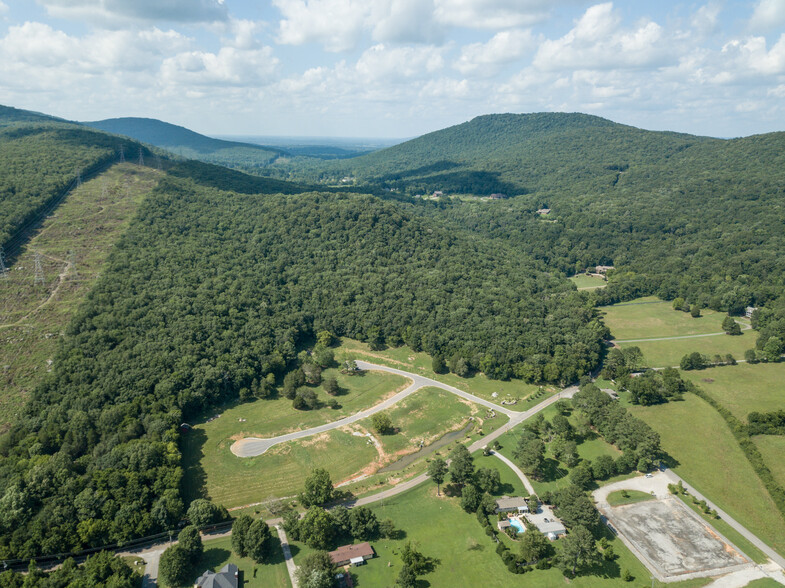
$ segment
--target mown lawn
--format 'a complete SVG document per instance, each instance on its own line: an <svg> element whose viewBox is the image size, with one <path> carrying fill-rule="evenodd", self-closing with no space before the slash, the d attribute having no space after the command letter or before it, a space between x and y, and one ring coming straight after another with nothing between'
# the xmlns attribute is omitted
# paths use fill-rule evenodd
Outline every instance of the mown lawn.
<svg viewBox="0 0 785 588"><path fill-rule="evenodd" d="M785 409L785 363L759 363L757 364L740 364L733 366L723 366L697 371L682 372L682 376L689 379L711 394L718 401L742 421L746 423L748 414L753 411L766 412Z"/></svg>
<svg viewBox="0 0 785 588"><path fill-rule="evenodd" d="M569 280L575 284L578 289L605 287L608 283L603 279L596 276L591 276L584 274L580 274L575 276L570 277Z"/></svg>
<svg viewBox="0 0 785 588"><path fill-rule="evenodd" d="M241 558L232 551L231 542L231 537L224 537L216 539L203 539L204 553L200 561L194 566L194 580L207 570L218 571L229 562L238 566L241 576L241 587L246 588L289 588L291 584L278 537L275 529L271 529L273 535L272 544L272 557L269 563L259 564L249 558ZM180 587L193 586L192 581Z"/></svg>
<svg viewBox="0 0 785 588"><path fill-rule="evenodd" d="M467 378L461 378L452 373L442 374L435 374L432 369L432 358L424 352L414 352L408 347L388 348L382 351L371 351L367 344L343 337L342 343L336 350L336 359L340 361L347 359L359 359L407 371L431 378L498 404L503 400L517 400L516 404L507 406L507 408L518 411L525 411L557 391L556 387L543 387L525 383L519 380L502 381L489 379L482 374L475 374Z"/></svg>
<svg viewBox="0 0 785 588"><path fill-rule="evenodd" d="M650 407L628 406L632 414L646 421L661 437L662 448L677 462L673 470L780 553L785 553L785 522L720 415L704 401L688 393L684 400Z"/></svg>
<svg viewBox="0 0 785 588"><path fill-rule="evenodd" d="M608 494L607 499L608 503L612 506L617 506L637 503L654 499L652 495L645 492L634 490L618 490Z"/></svg>
<svg viewBox="0 0 785 588"><path fill-rule="evenodd" d="M211 500L230 508L258 502L275 497L293 496L302 490L305 479L313 469L319 467L327 469L336 484L357 474L378 459L378 453L373 443L363 437L357 437L342 429L335 430L299 441L285 443L273 447L261 456L250 458L238 458L230 452L231 439L204 438L199 430L192 431L184 438L184 461L188 466L184 486L188 498L206 494Z"/></svg>
<svg viewBox="0 0 785 588"><path fill-rule="evenodd" d="M726 314L707 309L701 311L702 316L694 319L689 313L673 310L671 302L661 301L655 297L647 297L620 304L599 308L604 315L604 322L609 327L614 338L618 340L680 336L713 333L722 333L722 322ZM746 322L742 319L736 319L740 322Z"/></svg>

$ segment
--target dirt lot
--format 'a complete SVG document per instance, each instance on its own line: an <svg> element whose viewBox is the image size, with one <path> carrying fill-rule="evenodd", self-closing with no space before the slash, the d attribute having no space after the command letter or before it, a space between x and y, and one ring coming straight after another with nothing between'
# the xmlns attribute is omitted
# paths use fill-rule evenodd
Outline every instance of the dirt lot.
<svg viewBox="0 0 785 588"><path fill-rule="evenodd" d="M690 574L706 575L710 571L717 574L725 572L730 568L751 563L726 542L677 499L669 497L662 499L615 507L605 510L616 529L632 543L639 553L649 561L665 578Z"/></svg>

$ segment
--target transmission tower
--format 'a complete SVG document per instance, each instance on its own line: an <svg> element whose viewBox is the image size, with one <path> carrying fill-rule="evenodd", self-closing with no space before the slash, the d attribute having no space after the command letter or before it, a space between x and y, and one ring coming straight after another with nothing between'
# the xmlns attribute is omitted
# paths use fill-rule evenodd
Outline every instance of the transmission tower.
<svg viewBox="0 0 785 588"><path fill-rule="evenodd" d="M4 251L2 247L0 247L0 279L7 279L8 275L8 270L5 264L5 255Z"/></svg>
<svg viewBox="0 0 785 588"><path fill-rule="evenodd" d="M156 156L156 167L158 171L161 171L162 169L161 159L160 156Z"/></svg>
<svg viewBox="0 0 785 588"><path fill-rule="evenodd" d="M105 178L102 178L101 185L101 198L103 199L107 197L108 193L106 182Z"/></svg>
<svg viewBox="0 0 785 588"><path fill-rule="evenodd" d="M77 170L76 182L76 186L77 188L81 186L82 184L81 171L79 170Z"/></svg>
<svg viewBox="0 0 785 588"><path fill-rule="evenodd" d="M36 251L34 258L34 272L35 270L34 284L45 284L45 280L41 262L41 258L40 254Z"/></svg>
<svg viewBox="0 0 785 588"><path fill-rule="evenodd" d="M70 266L70 278L72 281L78 279L79 277L78 273L76 269L76 255L73 250L68 252L67 258L67 262Z"/></svg>
<svg viewBox="0 0 785 588"><path fill-rule="evenodd" d="M141 147L139 149L139 156L138 163L140 166L144 166L144 164L143 151Z"/></svg>
<svg viewBox="0 0 785 588"><path fill-rule="evenodd" d="M122 163L125 162L124 152L124 148L121 144L119 151L120 162Z"/></svg>

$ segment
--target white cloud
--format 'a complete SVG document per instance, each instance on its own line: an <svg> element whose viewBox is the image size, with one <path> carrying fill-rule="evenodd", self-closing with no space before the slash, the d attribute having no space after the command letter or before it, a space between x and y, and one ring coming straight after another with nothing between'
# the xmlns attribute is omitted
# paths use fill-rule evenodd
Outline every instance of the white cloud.
<svg viewBox="0 0 785 588"><path fill-rule="evenodd" d="M165 59L161 66L161 81L175 91L179 87L191 88L205 86L232 86L253 88L266 85L273 81L279 62L270 47L246 50L230 47L223 47L215 53L200 51L185 52Z"/></svg>
<svg viewBox="0 0 785 588"><path fill-rule="evenodd" d="M453 66L464 75L477 74L487 77L497 74L501 66L514 62L533 50L536 42L530 30L514 30L499 32L486 43L476 43L468 45L462 48L460 56Z"/></svg>
<svg viewBox="0 0 785 588"><path fill-rule="evenodd" d="M8 7L5 3L0 0L0 16L2 16L8 12Z"/></svg>
<svg viewBox="0 0 785 588"><path fill-rule="evenodd" d="M574 28L563 37L556 40L547 40L541 44L533 61L534 65L541 70L597 69L606 70L625 68L638 68L662 66L671 59L671 54L674 48L672 43L666 41L663 29L653 21L642 21L632 30L627 32L620 30L621 20L613 10L612 2L591 6L577 22Z"/></svg>
<svg viewBox="0 0 785 588"><path fill-rule="evenodd" d="M715 2L710 2L697 10L691 17L691 24L694 31L701 35L705 36L715 32L719 23L719 18L721 11L721 6Z"/></svg>
<svg viewBox="0 0 785 588"><path fill-rule="evenodd" d="M435 0L437 20L450 25L470 28L491 29L500 30L525 26L545 20L554 4L553 0Z"/></svg>
<svg viewBox="0 0 785 588"><path fill-rule="evenodd" d="M760 0L757 4L749 23L750 28L755 31L769 31L785 25L785 0Z"/></svg>
<svg viewBox="0 0 785 588"><path fill-rule="evenodd" d="M724 81L732 81L738 78L745 78L752 74L767 76L785 73L785 34L783 34L774 46L768 51L765 37L753 37L743 40L734 40L726 44L722 49L722 73L726 74Z"/></svg>
<svg viewBox="0 0 785 588"><path fill-rule="evenodd" d="M228 12L223 0L57 0L36 0L43 5L51 16L62 18L116 26L126 26L129 19L138 21L211 22L228 19Z"/></svg>

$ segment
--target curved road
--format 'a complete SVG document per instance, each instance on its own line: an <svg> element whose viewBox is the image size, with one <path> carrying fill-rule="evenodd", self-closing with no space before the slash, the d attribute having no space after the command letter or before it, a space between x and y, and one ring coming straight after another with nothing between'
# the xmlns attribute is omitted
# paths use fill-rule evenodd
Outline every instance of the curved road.
<svg viewBox="0 0 785 588"><path fill-rule="evenodd" d="M244 438L234 443L230 448L233 454L239 457L254 457L262 454L275 445L289 441L301 439L335 429L369 417L376 413L389 408L423 387L438 387L470 401L494 410L510 418L510 425L518 423L529 417L520 418L524 413L514 411L435 380L409 372L358 360L356 363L359 368L364 370L381 371L403 376L413 382L405 390L382 402L348 417L329 423L300 431L266 439L253 437Z"/></svg>

